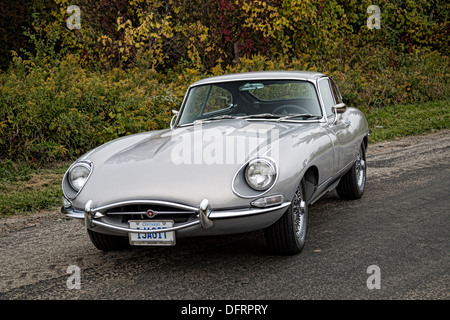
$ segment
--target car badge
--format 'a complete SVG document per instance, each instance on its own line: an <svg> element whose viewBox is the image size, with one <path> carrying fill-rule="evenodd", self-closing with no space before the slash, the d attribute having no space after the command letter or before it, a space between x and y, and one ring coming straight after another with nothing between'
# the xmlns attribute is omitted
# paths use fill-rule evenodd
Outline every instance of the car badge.
<svg viewBox="0 0 450 320"><path fill-rule="evenodd" d="M153 209L148 209L146 213L149 218L152 218L156 216L157 214L157 212L152 210Z"/></svg>

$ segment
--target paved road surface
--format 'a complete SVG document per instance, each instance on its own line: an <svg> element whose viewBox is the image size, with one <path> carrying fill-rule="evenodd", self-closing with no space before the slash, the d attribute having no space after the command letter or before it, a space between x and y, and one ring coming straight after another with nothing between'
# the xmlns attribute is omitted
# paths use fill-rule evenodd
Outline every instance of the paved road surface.
<svg viewBox="0 0 450 320"><path fill-rule="evenodd" d="M26 299L159 299L220 300L261 299L273 300L328 299L431 299L448 300L450 279L450 131L443 131L431 135L410 138L370 146L368 152L368 175L366 192L362 199L355 201L342 201L332 192L311 207L308 239L304 252L295 256L282 257L270 255L265 249L262 232L223 237L178 239L175 247L134 248L121 252L104 253L94 248L81 224L72 220L65 220L59 212L38 214L32 217L4 219L0 221L0 300ZM78 266L80 274L80 289L69 289L67 284L77 284L67 272L68 266Z"/></svg>

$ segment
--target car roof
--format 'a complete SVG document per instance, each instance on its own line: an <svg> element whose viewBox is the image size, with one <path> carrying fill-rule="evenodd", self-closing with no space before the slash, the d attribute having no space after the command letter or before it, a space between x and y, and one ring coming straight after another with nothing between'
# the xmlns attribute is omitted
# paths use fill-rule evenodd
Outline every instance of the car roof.
<svg viewBox="0 0 450 320"><path fill-rule="evenodd" d="M326 76L322 73L310 71L261 71L259 72L251 72L237 73L218 76L203 79L196 82L190 86L195 86L209 84L221 82L242 81L265 80L316 80L321 77Z"/></svg>

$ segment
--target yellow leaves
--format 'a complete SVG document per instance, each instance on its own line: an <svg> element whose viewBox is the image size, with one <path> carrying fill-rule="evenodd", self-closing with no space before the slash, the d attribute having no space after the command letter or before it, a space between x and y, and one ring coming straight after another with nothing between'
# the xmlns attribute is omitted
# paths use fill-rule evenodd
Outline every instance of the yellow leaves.
<svg viewBox="0 0 450 320"><path fill-rule="evenodd" d="M216 62L217 63L216 66L211 69L211 72L213 76L223 75L224 74L224 70L222 68L222 59L219 58Z"/></svg>
<svg viewBox="0 0 450 320"><path fill-rule="evenodd" d="M287 21L284 17L280 16L276 7L269 5L264 1L257 0L253 1L247 2L242 5L242 9L247 15L245 21L244 26L262 32L264 37L273 37L276 35L277 31L281 31L280 26L285 25Z"/></svg>

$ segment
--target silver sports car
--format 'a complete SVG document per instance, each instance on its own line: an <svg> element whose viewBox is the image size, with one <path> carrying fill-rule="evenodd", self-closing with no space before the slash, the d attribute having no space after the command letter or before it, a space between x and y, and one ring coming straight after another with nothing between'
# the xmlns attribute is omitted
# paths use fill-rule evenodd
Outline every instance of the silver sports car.
<svg viewBox="0 0 450 320"><path fill-rule="evenodd" d="M175 111L169 128L126 136L100 146L84 155L70 166L63 178L62 187L64 194L62 212L83 222L94 245L100 250L115 250L127 245L175 245L177 239L183 237L234 234L264 229L266 244L271 251L278 254L296 254L304 247L307 230L308 208L324 194L335 189L342 199L358 199L364 194L366 173L365 155L368 144L369 129L364 114L357 109L346 107L334 82L321 72L284 72L255 72L211 77L192 84L188 89L179 112Z"/></svg>

